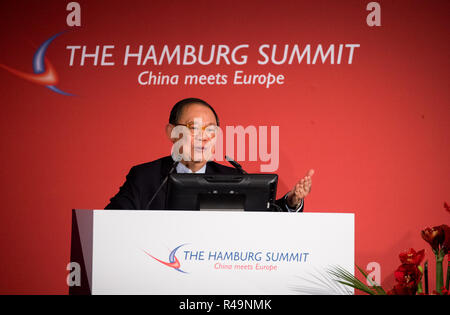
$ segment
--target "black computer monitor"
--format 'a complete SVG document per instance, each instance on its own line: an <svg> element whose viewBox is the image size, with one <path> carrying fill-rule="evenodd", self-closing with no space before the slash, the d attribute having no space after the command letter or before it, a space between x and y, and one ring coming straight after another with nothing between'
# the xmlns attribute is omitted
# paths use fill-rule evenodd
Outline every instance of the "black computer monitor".
<svg viewBox="0 0 450 315"><path fill-rule="evenodd" d="M276 198L276 194L278 178L277 174L248 174L226 175L188 174L170 174L168 181L167 207L172 210L225 210L266 211L271 211L275 210L274 205Z"/></svg>

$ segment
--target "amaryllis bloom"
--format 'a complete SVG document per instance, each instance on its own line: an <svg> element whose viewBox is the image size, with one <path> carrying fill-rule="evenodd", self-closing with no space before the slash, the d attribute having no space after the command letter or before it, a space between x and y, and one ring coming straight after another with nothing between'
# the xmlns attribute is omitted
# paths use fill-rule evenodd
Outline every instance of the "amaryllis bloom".
<svg viewBox="0 0 450 315"><path fill-rule="evenodd" d="M415 295L416 293L417 288L405 285L406 284L397 283L391 290L387 292L387 295Z"/></svg>
<svg viewBox="0 0 450 315"><path fill-rule="evenodd" d="M444 241L445 236L444 231L441 227L442 226L435 226L437 227L429 228L424 229L426 230L421 231L421 235L424 240L430 244L433 250L433 251L437 252L442 245Z"/></svg>
<svg viewBox="0 0 450 315"><path fill-rule="evenodd" d="M400 261L404 264L412 264L417 266L421 263L424 258L425 254L425 250L423 249L417 252L412 248L409 249L399 254Z"/></svg>
<svg viewBox="0 0 450 315"><path fill-rule="evenodd" d="M397 283L391 290L386 293L389 295L415 295L422 277L422 273L418 267L424 258L425 250L421 250L417 252L412 248L406 251L399 254L399 257L402 263L395 272L394 275Z"/></svg>
<svg viewBox="0 0 450 315"><path fill-rule="evenodd" d="M444 235L444 239L442 245L442 249L444 252L446 254L450 253L450 227L446 225L441 225Z"/></svg>
<svg viewBox="0 0 450 315"><path fill-rule="evenodd" d="M417 287L419 283L422 278L422 274L417 266L413 264L404 264L397 268L397 269L394 274L395 278L399 284L401 284L412 289L413 289L415 293L417 291Z"/></svg>

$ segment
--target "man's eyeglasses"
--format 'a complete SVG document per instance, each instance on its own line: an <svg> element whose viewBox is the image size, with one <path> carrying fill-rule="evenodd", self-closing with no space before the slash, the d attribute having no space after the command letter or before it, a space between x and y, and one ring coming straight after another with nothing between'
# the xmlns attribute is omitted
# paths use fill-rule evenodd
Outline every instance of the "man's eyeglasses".
<svg viewBox="0 0 450 315"><path fill-rule="evenodd" d="M216 133L218 126L216 125L210 124L212 125L201 126L197 125L192 122L190 122L186 124L175 124L175 126L184 126L188 128L193 135L195 133L206 132L207 135L212 135Z"/></svg>

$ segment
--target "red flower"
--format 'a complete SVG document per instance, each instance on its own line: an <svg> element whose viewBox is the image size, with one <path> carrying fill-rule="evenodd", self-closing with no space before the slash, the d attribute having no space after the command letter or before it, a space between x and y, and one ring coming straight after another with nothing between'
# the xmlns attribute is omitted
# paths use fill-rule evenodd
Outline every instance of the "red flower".
<svg viewBox="0 0 450 315"><path fill-rule="evenodd" d="M444 203L444 207L446 210L447 211L450 213L450 207L445 201Z"/></svg>
<svg viewBox="0 0 450 315"><path fill-rule="evenodd" d="M417 266L421 263L424 258L425 252L425 250L423 249L417 252L412 248L410 248L410 249L404 252L400 253L399 257L402 264L412 264Z"/></svg>
<svg viewBox="0 0 450 315"><path fill-rule="evenodd" d="M445 254L448 254L450 251L450 227L446 225L441 225L441 227L443 231L444 235L444 239L442 244L442 248Z"/></svg>
<svg viewBox="0 0 450 315"><path fill-rule="evenodd" d="M387 295L415 295L416 293L417 288L412 288L414 287L403 285L405 284L397 283L389 292L388 290Z"/></svg>
<svg viewBox="0 0 450 315"><path fill-rule="evenodd" d="M417 286L421 279L422 275L422 274L416 265L412 264L402 264L395 272L394 274L396 279L399 283L404 285L407 286L413 287L417 290Z"/></svg>
<svg viewBox="0 0 450 315"><path fill-rule="evenodd" d="M412 248L399 254L399 257L402 263L394 273L397 283L391 290L386 293L389 295L415 295L422 277L422 273L418 267L424 258L425 250L421 250L417 252Z"/></svg>
<svg viewBox="0 0 450 315"><path fill-rule="evenodd" d="M433 294L436 295L450 295L449 289L448 291L445 287L444 285L441 289L441 293L440 293L435 290L433 290Z"/></svg>
<svg viewBox="0 0 450 315"><path fill-rule="evenodd" d="M445 233L443 229L441 227L443 226L436 226L432 228L426 228L425 230L421 231L421 235L424 240L430 244L433 250L433 251L437 252L444 241L445 236L444 233Z"/></svg>

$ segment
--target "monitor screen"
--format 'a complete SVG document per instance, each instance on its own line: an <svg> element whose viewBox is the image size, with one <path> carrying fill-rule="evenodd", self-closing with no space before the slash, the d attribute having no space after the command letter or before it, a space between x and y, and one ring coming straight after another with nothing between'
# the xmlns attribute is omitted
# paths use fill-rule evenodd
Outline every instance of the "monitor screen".
<svg viewBox="0 0 450 315"><path fill-rule="evenodd" d="M168 182L168 188L167 201L168 209L175 210L220 210L271 211L275 210L273 205L276 198L276 194L278 178L277 174L235 174L231 175L185 174L170 174Z"/></svg>

